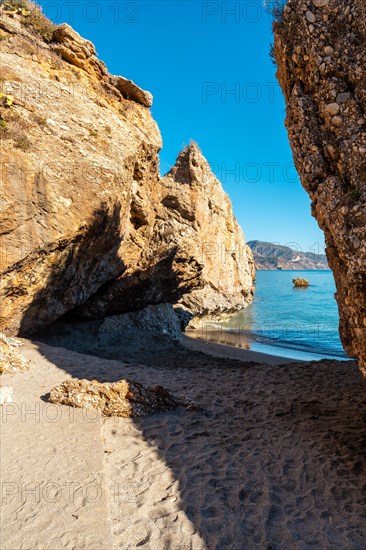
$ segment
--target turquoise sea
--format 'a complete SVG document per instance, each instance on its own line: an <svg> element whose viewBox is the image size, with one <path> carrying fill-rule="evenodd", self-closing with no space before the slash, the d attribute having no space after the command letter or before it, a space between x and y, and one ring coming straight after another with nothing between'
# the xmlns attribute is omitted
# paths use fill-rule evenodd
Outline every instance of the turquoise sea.
<svg viewBox="0 0 366 550"><path fill-rule="evenodd" d="M338 333L339 318L337 305L334 295L336 291L332 271L258 271L257 275L255 297L252 305L237 314L228 321L221 324L220 329L223 333L228 331L232 338L235 334L246 338L250 348L259 351L272 352L267 346L288 350L284 355L279 349L275 350L275 354L298 358L299 354L288 352L292 350L313 354L325 357L335 357L346 358ZM311 285L307 288L293 288L292 279L298 276L306 278ZM236 343L232 341L227 343Z"/></svg>

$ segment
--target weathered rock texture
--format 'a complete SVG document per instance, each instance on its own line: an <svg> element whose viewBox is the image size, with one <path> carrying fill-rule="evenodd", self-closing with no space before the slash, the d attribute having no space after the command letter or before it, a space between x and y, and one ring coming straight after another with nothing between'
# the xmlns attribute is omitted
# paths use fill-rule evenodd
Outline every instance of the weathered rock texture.
<svg viewBox="0 0 366 550"><path fill-rule="evenodd" d="M0 334L0 375L2 374L23 371L25 371L29 369L31 363L20 353L18 349L18 345L14 345L14 343L3 334Z"/></svg>
<svg viewBox="0 0 366 550"><path fill-rule="evenodd" d="M131 329L136 329L159 334L164 334L174 340L180 340L182 337L182 331L181 322L171 304L159 304L157 305L151 305L147 306L141 310L114 316L110 316L103 320L98 330L98 337L103 338L103 335L108 334L122 337Z"/></svg>
<svg viewBox="0 0 366 550"><path fill-rule="evenodd" d="M358 357L361 370L366 375L366 87L366 6L364 0L289 0L284 10L283 18L274 25L275 35L275 55L278 66L278 78L285 96L287 107L286 123L295 163L303 185L312 199L312 212L325 234L327 259L335 277L340 318L340 335L345 348L350 355Z"/></svg>
<svg viewBox="0 0 366 550"><path fill-rule="evenodd" d="M124 379L114 383L102 383L94 381L72 379L64 382L51 390L49 399L51 403L68 405L74 407L82 408L86 410L96 409L106 416L133 417L146 416L153 413L175 410L180 404L190 410L198 410L198 406L191 401L181 397L174 397L164 388L160 386L145 389L140 383Z"/></svg>
<svg viewBox="0 0 366 550"><path fill-rule="evenodd" d="M230 201L196 144L192 143L180 154L174 167L160 182L158 187L159 197L156 206L156 217L149 236L148 245L144 247L139 266L133 265L117 279L105 286L76 311L81 316L87 318L109 315L143 306L148 303L157 303L166 301L177 302L196 314L196 323L202 318L215 317L241 309L252 300L252 283L254 275L254 265L251 252L245 241L243 233L233 215ZM136 205L136 216L143 216L144 208L141 202Z"/></svg>
<svg viewBox="0 0 366 550"><path fill-rule="evenodd" d="M138 309L161 302L181 303L200 316L240 309L250 302L252 293L253 262L242 233L232 214L230 202L195 144L190 145L178 158L177 164L165 178L160 178L158 154L162 144L159 130L148 109L153 97L126 78L109 75L105 66L96 56L94 46L67 25L56 27L47 42L42 37L42 25L38 24L36 35L30 26L25 26L22 14L8 15L3 11L0 18L1 88L0 124L2 169L0 246L1 250L0 329L10 334L35 332L70 311L81 318L93 319Z"/></svg>

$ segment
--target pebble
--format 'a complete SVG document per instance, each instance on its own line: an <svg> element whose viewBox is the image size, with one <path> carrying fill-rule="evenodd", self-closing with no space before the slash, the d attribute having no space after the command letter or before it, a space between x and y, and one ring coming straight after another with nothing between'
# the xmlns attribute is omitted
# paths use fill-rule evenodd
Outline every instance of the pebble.
<svg viewBox="0 0 366 550"><path fill-rule="evenodd" d="M315 21L315 17L313 13L309 11L307 11L306 14L306 18L310 23L314 23Z"/></svg>
<svg viewBox="0 0 366 550"><path fill-rule="evenodd" d="M334 49L330 46L326 46L324 49L324 53L328 56L332 54L334 51Z"/></svg>
<svg viewBox="0 0 366 550"><path fill-rule="evenodd" d="M330 114L330 115L334 117L339 113L340 109L340 107L338 103L333 102L333 103L328 104L325 108L326 112Z"/></svg>
<svg viewBox="0 0 366 550"><path fill-rule="evenodd" d="M350 98L351 94L350 92L346 92L337 95L337 102L342 103L346 102L349 98Z"/></svg>
<svg viewBox="0 0 366 550"><path fill-rule="evenodd" d="M328 5L329 1L330 0L312 0L313 5L318 8L324 7Z"/></svg>
<svg viewBox="0 0 366 550"><path fill-rule="evenodd" d="M338 127L342 126L343 121L342 117L338 116L334 116L332 119L332 122L333 126Z"/></svg>
<svg viewBox="0 0 366 550"><path fill-rule="evenodd" d="M336 150L334 146L329 143L328 142L327 148L329 152L329 154L333 157L335 156L336 152Z"/></svg>

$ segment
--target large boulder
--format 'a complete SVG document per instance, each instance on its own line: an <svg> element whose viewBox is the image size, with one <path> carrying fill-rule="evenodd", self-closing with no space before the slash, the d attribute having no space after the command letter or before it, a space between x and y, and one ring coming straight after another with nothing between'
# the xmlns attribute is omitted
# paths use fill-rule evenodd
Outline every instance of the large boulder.
<svg viewBox="0 0 366 550"><path fill-rule="evenodd" d="M150 305L140 310L114 316L110 316L103 320L98 331L98 336L102 339L105 337L120 338L124 336L128 330L135 329L165 335L174 340L180 340L182 337L182 329L180 320L171 304L159 304L157 305Z"/></svg>
<svg viewBox="0 0 366 550"><path fill-rule="evenodd" d="M61 385L55 387L51 390L49 399L51 403L71 406L88 410L99 410L104 416L135 417L146 416L155 413L174 410L180 405L190 410L199 410L198 406L187 398L172 396L168 390L160 386L146 388L137 382L124 379L114 383L101 383L95 380L91 381L74 379L64 381Z"/></svg>
<svg viewBox="0 0 366 550"><path fill-rule="evenodd" d="M285 97L287 108L286 124L296 166L302 182L312 201L312 212L325 234L327 258L335 278L340 316L340 334L344 347L351 356L358 357L361 371L366 375L366 115L366 10L364 0L289 0L279 20L274 24L275 38L275 56L278 67L277 75Z"/></svg>

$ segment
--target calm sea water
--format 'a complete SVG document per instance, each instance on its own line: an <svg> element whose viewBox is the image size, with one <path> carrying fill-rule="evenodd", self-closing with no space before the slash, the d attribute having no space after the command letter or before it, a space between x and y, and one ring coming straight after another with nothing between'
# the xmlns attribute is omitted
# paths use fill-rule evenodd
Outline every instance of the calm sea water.
<svg viewBox="0 0 366 550"><path fill-rule="evenodd" d="M253 304L230 319L222 328L231 332L246 334L251 340L273 346L330 356L342 357L346 356L339 338L338 329L339 316L336 302L334 297L335 287L332 271L257 271L255 298ZM305 277L311 283L308 288L293 288L292 279L298 276Z"/></svg>

